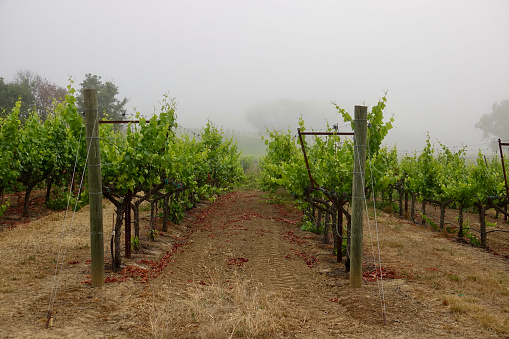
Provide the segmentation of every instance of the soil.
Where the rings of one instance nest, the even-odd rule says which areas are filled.
[[[109,239],[114,207],[105,200],[103,204],[106,282],[104,287],[91,287],[90,280],[89,212],[87,206],[74,215],[63,212],[41,213],[39,218],[10,224],[0,234],[0,270],[0,337],[5,338],[175,338],[237,337],[294,338],[402,338],[417,337],[496,338],[509,336],[509,264],[506,258],[455,240],[451,235],[435,232],[389,214],[370,211],[365,226],[364,282],[361,288],[350,288],[348,275],[342,263],[336,263],[329,244],[323,244],[322,236],[300,230],[301,216],[290,203],[271,204],[262,191],[234,191],[221,196],[213,203],[201,203],[178,225],[170,225],[168,232],[160,232],[153,243],[147,240],[147,220],[143,221],[144,233],[141,240],[141,249],[129,259],[123,258],[122,272],[112,272]],[[383,268],[383,280],[377,279],[373,269],[378,262],[378,247]],[[254,303],[243,309],[253,295]]]

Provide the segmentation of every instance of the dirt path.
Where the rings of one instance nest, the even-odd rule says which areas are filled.
[[[53,275],[61,214],[54,214],[20,227],[0,233],[1,276],[0,281],[0,338],[36,337],[139,338],[226,338],[230,337],[303,338],[374,338],[443,337],[476,338],[505,337],[508,310],[509,280],[506,260],[454,242],[385,214],[378,216],[383,265],[394,270],[400,278],[383,281],[384,308],[378,283],[366,281],[361,289],[351,289],[342,264],[335,263],[329,247],[321,244],[318,236],[295,227],[301,218],[290,205],[268,204],[260,191],[226,193],[214,203],[200,205],[181,223],[123,263],[131,267],[122,274],[106,273],[110,280],[126,280],[106,284],[105,288],[92,288],[86,282],[89,271],[88,209],[83,209],[76,218],[59,284],[52,327],[45,331],[45,317],[54,280]],[[371,265],[369,259],[371,238],[365,229],[366,272]],[[480,291],[480,286],[492,285],[497,294]],[[110,219],[114,209],[105,205],[105,221]],[[488,325],[477,315],[487,315]],[[493,313],[500,314],[501,318],[488,317]],[[107,258],[110,248],[105,238]]]

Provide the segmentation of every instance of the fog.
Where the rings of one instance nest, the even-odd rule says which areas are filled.
[[[59,85],[66,86],[70,76],[75,80],[74,87],[78,88],[86,73],[97,74],[105,80],[113,80],[120,90],[120,97],[129,97],[128,107],[134,107],[145,115],[151,115],[165,92],[178,101],[178,122],[185,127],[201,127],[209,119],[226,129],[255,130],[246,118],[247,112],[268,103],[292,102],[293,115],[287,119],[294,125],[301,113],[310,127],[323,128],[327,119],[331,123],[342,122],[330,102],[334,101],[351,113],[356,104],[374,105],[387,90],[387,116],[394,115],[396,125],[387,138],[388,145],[396,144],[401,151],[422,148],[427,135],[450,146],[469,145],[469,152],[485,146],[481,132],[473,127],[482,114],[491,112],[492,104],[509,98],[509,20],[509,2],[504,0],[454,1],[412,0],[356,1],[326,0],[242,1],[238,0],[136,1],[0,0],[0,76],[10,81],[18,70],[31,70]]]

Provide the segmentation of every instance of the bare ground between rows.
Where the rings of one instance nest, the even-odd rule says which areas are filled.
[[[440,235],[383,213],[378,219],[379,240],[365,228],[366,269],[372,266],[370,243],[380,244],[383,266],[394,270],[400,278],[384,281],[383,285],[365,281],[361,289],[351,289],[342,264],[335,263],[329,247],[321,244],[317,236],[295,227],[300,217],[289,204],[283,206],[266,203],[262,192],[229,192],[214,203],[201,205],[180,225],[171,227],[171,231],[160,235],[153,244],[141,239],[146,246],[123,264],[138,268],[151,278],[149,284],[142,282],[142,276],[107,284],[102,288],[93,288],[84,282],[89,274],[89,255],[88,207],[76,215],[67,248],[62,273],[58,279],[58,291],[53,310],[53,324],[48,330],[44,328],[52,286],[57,285],[53,275],[58,249],[63,214],[57,213],[0,233],[1,276],[0,281],[0,336],[5,338],[48,337],[144,338],[149,337],[294,337],[298,338],[329,337],[456,337],[460,338],[505,337],[508,311],[509,278],[506,261],[477,249],[450,241]],[[164,269],[152,273],[145,271],[151,261],[166,263]],[[481,308],[470,312],[471,303],[455,304],[453,297],[462,301],[467,298]],[[494,284],[494,291],[488,297],[477,285]],[[495,324],[489,327],[478,314],[498,314],[497,318],[486,318]],[[113,207],[105,202],[104,220],[112,219]],[[109,239],[105,239],[105,253],[109,258]],[[119,274],[107,271],[109,277],[122,278]],[[109,228],[105,221],[105,235]]]

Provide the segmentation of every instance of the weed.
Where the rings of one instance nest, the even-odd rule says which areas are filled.
[[[305,231],[312,232],[316,231],[316,227],[314,223],[312,221],[308,220],[305,221],[304,220],[300,226],[301,230]]]
[[[153,239],[152,240],[156,238],[158,236],[158,232],[157,229],[151,229],[149,232],[149,239]]]
[[[481,242],[474,236],[470,230],[470,228],[468,225],[464,227],[464,236],[470,240],[470,243],[476,247],[480,247],[481,246]]]
[[[281,204],[291,201],[287,198],[283,197],[279,195],[274,194],[270,194],[267,198],[266,203],[273,204]]]
[[[450,281],[459,282],[461,280],[457,275],[453,274],[448,274],[447,277]]]
[[[432,227],[434,231],[439,231],[440,229],[439,227],[435,222],[428,218],[424,217],[427,223]]]
[[[471,244],[477,247],[479,247],[481,246],[481,242],[474,236],[470,230],[470,226],[469,221],[467,218],[466,220],[464,220],[463,230],[463,234],[465,238],[469,239]]]
[[[454,231],[450,226],[446,226],[446,232],[450,234],[455,233],[455,229]]]
[[[139,248],[140,242],[138,237],[136,236],[131,236],[131,249],[137,251]]]
[[[75,196],[66,191],[64,193],[61,189],[53,190],[50,199],[46,204],[46,207],[53,210],[65,210],[68,205],[73,207],[73,211],[76,206],[76,211],[79,211],[82,206],[81,201],[77,200]]]

